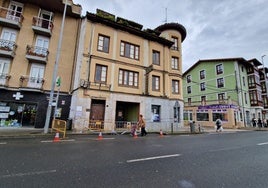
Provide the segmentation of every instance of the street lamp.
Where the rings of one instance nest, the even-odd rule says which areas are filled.
[[[63,15],[61,27],[59,40],[58,43],[57,51],[56,56],[56,61],[54,65],[53,76],[52,75],[51,89],[50,94],[47,111],[45,124],[44,129],[44,133],[48,133],[48,131],[50,120],[52,108],[52,106],[54,95],[54,89],[56,84],[56,80],[58,72],[58,67],[60,56],[60,54],[62,43],[63,32],[65,19],[67,6],[67,1],[69,0],[65,0],[65,3]]]

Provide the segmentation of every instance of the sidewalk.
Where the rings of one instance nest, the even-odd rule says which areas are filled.
[[[0,127],[0,139],[3,138],[24,138],[45,137],[54,137],[54,133],[50,133],[50,130],[47,135],[44,133],[44,129],[33,128],[29,127]],[[247,127],[249,128],[231,129],[224,128],[223,133],[237,132],[242,131],[254,131],[263,130],[267,131],[268,129],[268,128],[264,128],[258,129],[260,128]],[[190,129],[188,126],[184,126],[179,129],[180,130],[172,133],[168,132],[167,134],[191,134]],[[66,133],[67,137],[69,135],[75,135],[98,134],[98,132],[88,131],[82,133],[78,133],[74,131],[67,131]],[[206,127],[202,128],[201,133],[214,133],[215,129],[212,127]],[[199,134],[199,130],[195,128],[195,133],[192,134]],[[159,134],[156,132],[149,132],[149,134]],[[111,132],[103,132],[103,134],[111,134]],[[119,135],[122,132],[118,132]]]

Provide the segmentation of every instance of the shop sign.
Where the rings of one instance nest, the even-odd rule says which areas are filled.
[[[4,119],[8,118],[9,114],[10,113],[0,113],[0,119]]]
[[[238,106],[231,104],[214,104],[212,105],[198,106],[198,109],[204,109],[202,110],[209,109],[228,109],[232,108],[233,109],[237,109],[238,107]]]
[[[9,112],[10,111],[10,107],[8,106],[0,106],[0,112]]]

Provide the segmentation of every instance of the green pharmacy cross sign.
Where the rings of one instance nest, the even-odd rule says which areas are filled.
[[[61,83],[61,77],[58,76],[56,79],[56,86],[59,87],[60,87]]]

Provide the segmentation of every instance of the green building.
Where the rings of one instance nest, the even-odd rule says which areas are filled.
[[[216,118],[222,118],[224,127],[244,127],[252,125],[252,119],[265,119],[265,114],[264,107],[267,103],[267,99],[266,95],[262,95],[266,89],[261,82],[259,65],[263,65],[256,59],[246,60],[243,58],[227,58],[223,59],[217,59],[199,60],[183,74],[183,87],[184,109],[184,123],[186,124],[190,121],[194,121],[203,126],[214,126]]]

